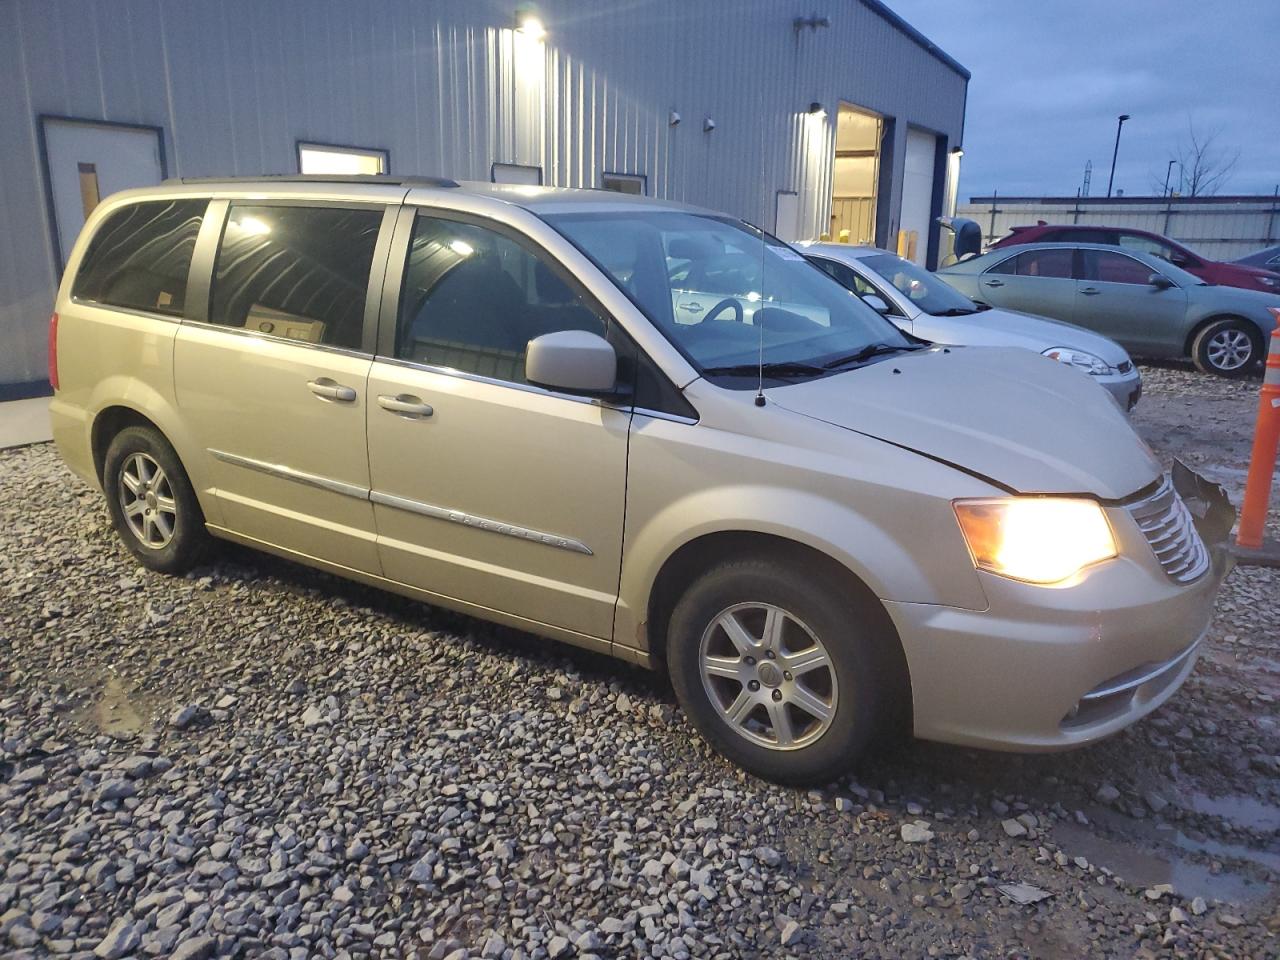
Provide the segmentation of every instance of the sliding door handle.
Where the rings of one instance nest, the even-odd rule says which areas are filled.
[[[432,406],[422,401],[419,397],[405,394],[398,395],[378,395],[377,400],[378,405],[387,411],[410,418],[417,419],[431,417],[434,411]]]
[[[984,281],[985,285],[992,287],[1000,287],[1004,285],[1003,281],[991,279]]]
[[[1099,295],[1102,291],[1093,287],[1085,287],[1080,289],[1080,293],[1087,296]]]
[[[322,399],[347,403],[355,401],[357,397],[355,389],[337,383],[329,377],[323,377],[306,382],[307,386],[314,395]]]

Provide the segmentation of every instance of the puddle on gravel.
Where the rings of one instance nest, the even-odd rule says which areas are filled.
[[[1211,797],[1205,794],[1193,793],[1187,799],[1192,810],[1199,813],[1220,818],[1237,827],[1264,832],[1280,829],[1280,808],[1247,795],[1230,795],[1222,797]]]
[[[1154,849],[1154,844],[1143,845],[1102,837],[1089,828],[1072,823],[1059,823],[1054,828],[1055,838],[1067,856],[1083,856],[1096,866],[1103,867],[1130,883],[1148,887],[1164,883],[1171,884],[1180,897],[1191,898],[1199,896],[1211,901],[1215,899],[1243,905],[1268,892],[1268,885],[1227,869],[1215,874],[1209,867],[1175,856],[1162,855]],[[1198,843],[1178,833],[1166,839],[1189,852],[1200,852],[1216,857],[1241,858],[1261,863],[1255,851],[1212,842]]]
[[[136,686],[128,683],[114,674],[110,674],[95,700],[82,708],[75,717],[78,721],[92,726],[104,735],[120,740],[131,740],[152,729],[147,718],[149,711],[138,695]]]

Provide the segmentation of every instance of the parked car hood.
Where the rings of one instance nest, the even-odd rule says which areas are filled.
[[[1053,347],[1065,347],[1086,351],[1115,366],[1130,359],[1124,348],[1108,337],[1065,323],[1016,311],[994,308],[970,315],[951,317],[940,317],[922,313],[913,320],[911,330],[916,336],[939,343],[975,346],[1019,347],[1040,353]]]
[[[950,464],[1019,493],[1085,493],[1112,500],[1125,497],[1160,478],[1159,464],[1106,391],[1076,370],[1016,348],[936,347],[896,356],[834,376],[768,389],[767,400],[784,409],[901,446]]]

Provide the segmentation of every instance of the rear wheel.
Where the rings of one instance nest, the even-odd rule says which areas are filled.
[[[1209,324],[1196,335],[1192,347],[1192,358],[1197,368],[1202,372],[1233,378],[1245,376],[1251,371],[1262,352],[1261,339],[1253,325],[1239,319],[1223,319]]]
[[[188,478],[175,452],[159,432],[150,427],[134,426],[123,430],[112,439],[103,463],[103,485],[114,527],[127,549],[145,566],[156,571],[172,574],[184,573],[203,559],[210,539],[205,528],[203,515]]]
[[[888,686],[871,619],[830,579],[767,560],[745,560],[726,563],[707,572],[691,585],[672,612],[668,653],[672,684],[683,708],[699,731],[719,752],[754,774],[783,783],[814,784],[831,782],[853,767],[875,731],[882,691]]]

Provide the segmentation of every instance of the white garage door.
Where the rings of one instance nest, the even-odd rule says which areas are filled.
[[[900,229],[904,234],[900,250],[917,263],[923,264],[926,259],[931,215],[933,204],[934,170],[936,144],[936,136],[921,130],[908,129],[905,154],[903,187],[900,214]]]

